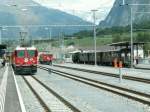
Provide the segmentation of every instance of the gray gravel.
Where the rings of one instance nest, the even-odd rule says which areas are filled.
[[[16,75],[16,79],[21,93],[23,101],[24,104],[27,112],[45,112],[43,108],[40,103],[39,103],[37,99],[34,95],[30,89],[26,84],[20,75]]]
[[[119,74],[119,69],[117,68],[112,67],[100,66],[87,65],[81,64],[76,64],[66,63],[64,64],[54,64],[56,65],[65,66],[77,68],[81,68],[91,70],[104,72],[111,73]],[[150,79],[150,70],[144,70],[136,69],[126,68],[122,68],[123,75],[133,76],[138,77]]]
[[[116,95],[106,91],[102,90],[86,85],[82,83],[77,82],[70,79],[65,78],[58,75],[54,74],[49,75],[48,72],[41,70],[40,69],[37,76],[36,74],[36,77],[43,81],[46,84],[53,89],[58,93],[69,101],[77,107],[83,112],[150,112],[149,107],[138,102],[125,98],[121,96]]]
[[[50,109],[52,112],[71,112],[73,111],[69,108],[58,99],[52,94],[49,92],[42,86],[36,81],[31,77],[29,76],[24,77],[26,78],[31,85],[32,87],[38,94],[43,100]]]
[[[70,73],[74,74],[78,76],[82,76],[87,78],[99,81],[107,82],[107,83],[122,87],[124,87],[138,91],[143,92],[149,94],[150,94],[150,84],[148,84],[140,82],[128,80],[123,79],[122,83],[120,83],[119,78],[117,78],[106,76],[96,74],[92,73],[88,73],[80,71],[73,70],[62,68],[61,69],[61,71],[66,71]],[[59,69],[60,69],[59,67],[54,67],[52,68]]]

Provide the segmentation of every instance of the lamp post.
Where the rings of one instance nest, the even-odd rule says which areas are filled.
[[[97,49],[96,45],[97,47],[96,43],[97,45],[96,38],[96,11],[99,11],[97,10],[93,9],[95,10],[91,10],[93,14],[93,20],[94,28],[93,26],[94,33],[93,31],[94,41],[94,47],[95,61],[95,67],[97,64],[97,54],[96,56],[97,52],[96,54],[97,50]]]
[[[2,27],[0,27],[0,44],[2,44]]]

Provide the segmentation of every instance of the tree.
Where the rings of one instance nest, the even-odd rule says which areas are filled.
[[[112,43],[113,41],[113,43],[122,41],[121,35],[119,34],[114,34],[113,37]]]
[[[140,32],[137,34],[136,41],[139,42],[150,42],[150,34],[147,32]]]
[[[69,46],[73,45],[74,47],[75,43],[76,42],[70,42],[66,45]]]

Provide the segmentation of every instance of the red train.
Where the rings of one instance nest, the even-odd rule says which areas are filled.
[[[44,53],[40,54],[39,58],[39,62],[42,64],[46,64],[51,65],[52,64],[53,56],[52,54],[51,54]]]
[[[38,53],[37,49],[34,47],[18,47],[13,51],[12,56],[12,65],[14,69],[15,73],[36,73],[37,71],[37,64],[38,60],[37,62]]]

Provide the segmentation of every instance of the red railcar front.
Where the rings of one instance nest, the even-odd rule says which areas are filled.
[[[39,58],[39,62],[42,64],[52,64],[53,56],[52,54],[40,54]]]
[[[12,55],[13,65],[13,69],[14,67],[15,72],[22,73],[36,73],[37,71],[37,60],[38,52],[36,48],[34,47],[17,47],[14,51]]]

